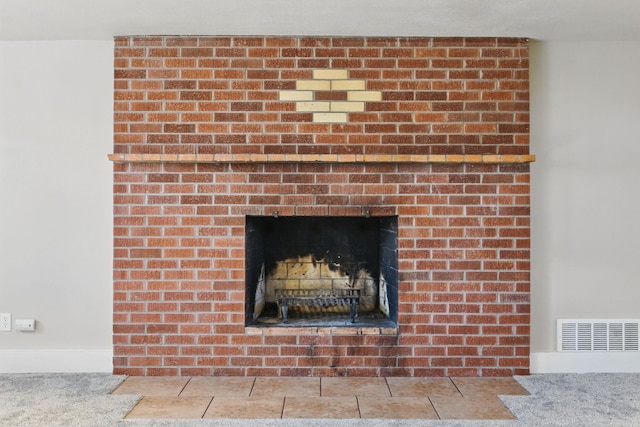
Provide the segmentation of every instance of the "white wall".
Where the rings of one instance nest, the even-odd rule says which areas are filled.
[[[0,332],[0,371],[107,371],[111,369],[112,242],[111,165],[105,157],[112,149],[112,41],[0,42],[0,312],[11,312],[16,317],[34,317],[38,323],[36,333]],[[532,152],[539,159],[532,167],[532,369],[538,372],[556,370],[563,362],[555,351],[555,320],[564,317],[640,317],[640,286],[637,274],[640,236],[640,137],[635,125],[640,121],[640,42],[612,43],[531,42]]]
[[[10,312],[15,318],[36,318],[36,332],[0,332],[0,372],[80,370],[111,371],[112,261],[112,166],[106,156],[112,149],[113,41],[50,42],[0,42],[0,312]]]
[[[599,362],[586,360],[586,366],[576,366],[575,355],[555,353],[556,318],[640,318],[640,261],[640,166],[640,42],[601,43],[595,42],[535,43],[531,44],[531,149],[538,159],[532,166],[532,366],[533,371],[602,370],[623,370],[621,366],[607,368]],[[640,354],[625,355],[633,366],[623,369],[640,371]],[[610,360],[615,364],[621,361],[613,354]]]

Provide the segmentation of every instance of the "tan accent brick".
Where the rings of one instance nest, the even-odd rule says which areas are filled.
[[[301,157],[301,155],[299,154],[285,154],[284,157],[285,155],[284,161],[287,162],[295,162],[300,161]]]
[[[447,162],[455,163],[459,163],[463,162],[464,158],[464,156],[462,155],[447,155],[446,158],[447,158]]]
[[[358,328],[358,333],[362,335],[380,335],[380,328],[372,327],[360,327],[362,328]]]
[[[501,160],[501,156],[499,155],[483,155],[483,162],[488,163],[499,163]]]
[[[464,157],[464,161],[467,163],[481,163],[482,161],[482,155],[465,155]]]
[[[425,163],[429,161],[429,155],[412,155],[411,159],[412,159],[413,162],[420,163]]]
[[[320,161],[325,162],[337,162],[339,157],[338,155],[332,154],[324,154],[320,155]]]
[[[331,102],[296,102],[296,111],[317,112],[327,112],[331,111],[330,108]]]
[[[342,327],[340,328],[332,328],[331,330],[331,334],[334,335],[357,335],[359,331],[359,328],[355,327]]]
[[[294,91],[280,91],[279,98],[282,101],[313,101],[313,91],[292,90]]]
[[[215,156],[215,160],[221,162],[226,162],[231,161],[233,160],[233,156],[229,154],[218,154],[216,155]]]
[[[253,162],[263,163],[267,161],[268,160],[268,156],[264,154],[251,154],[250,157],[250,161]]]
[[[393,162],[395,156],[391,155],[373,155],[373,158],[369,161],[376,162]],[[365,154],[365,161],[368,161],[367,157]]]
[[[516,163],[518,159],[518,156],[516,155],[502,155],[502,157],[501,161],[504,163]]]
[[[351,154],[345,154],[339,156],[339,162],[345,163],[349,163],[356,162],[357,160],[357,155]]]
[[[366,90],[366,84],[364,80],[331,80],[331,90],[345,90],[349,91],[354,90]]]
[[[382,101],[382,91],[347,91],[347,99],[350,101],[370,101],[368,102]]]
[[[313,70],[313,78],[316,79],[334,80],[335,79],[348,79],[348,74],[347,70]]]
[[[447,156],[445,155],[430,155],[429,157],[429,161],[433,163],[445,163],[447,160]]]
[[[327,80],[298,80],[296,83],[296,90],[321,90],[326,91],[331,89],[331,82]]]
[[[142,160],[146,162],[161,162],[162,160],[162,155],[160,154],[142,154]]]
[[[320,161],[320,155],[318,154],[306,154],[304,155],[300,155],[302,156],[301,161],[306,162],[316,162]],[[303,288],[309,285],[306,283],[302,280],[300,280],[300,288]]]
[[[313,122],[318,123],[347,123],[347,113],[313,113]]]
[[[330,102],[330,108],[332,112],[365,112],[365,107],[364,102]]]
[[[268,161],[273,162],[283,162],[285,159],[285,155],[283,154],[272,154],[268,155]]]
[[[250,161],[251,157],[251,155],[249,154],[236,154],[234,155],[233,156],[233,161],[236,162],[246,162]]]

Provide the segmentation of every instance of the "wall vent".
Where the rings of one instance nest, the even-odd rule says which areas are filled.
[[[640,320],[636,319],[631,320],[623,319],[557,319],[557,345],[558,351],[584,351],[588,352],[599,351],[639,351],[639,330]]]

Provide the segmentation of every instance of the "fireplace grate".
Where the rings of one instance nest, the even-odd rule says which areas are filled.
[[[558,319],[557,324],[558,339],[557,343],[558,351],[583,351],[587,352],[600,351],[639,351],[639,331],[640,319]]]
[[[288,310],[289,306],[311,306],[318,307],[344,305],[348,305],[350,309],[350,319],[351,323],[355,323],[357,314],[357,309],[360,299],[360,289],[325,290],[321,289],[310,290],[292,289],[276,289],[275,292],[277,300],[277,304],[282,314],[283,323],[288,323]]]

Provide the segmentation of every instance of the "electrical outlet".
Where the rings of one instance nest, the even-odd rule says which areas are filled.
[[[0,313],[0,331],[11,331],[11,313]]]
[[[17,331],[35,331],[35,320],[33,319],[16,319],[15,322],[15,327]]]

